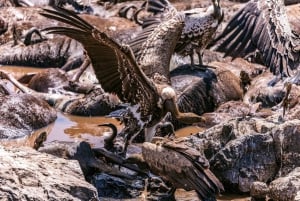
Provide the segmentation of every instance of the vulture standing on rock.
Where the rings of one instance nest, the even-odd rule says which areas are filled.
[[[202,50],[206,48],[213,38],[218,26],[223,19],[223,13],[219,4],[219,0],[212,0],[213,5],[207,8],[205,13],[202,8],[197,8],[185,11],[178,12],[175,7],[172,6],[168,0],[148,0],[146,5],[147,11],[152,13],[155,15],[144,20],[142,26],[148,30],[143,33],[151,32],[154,27],[162,21],[167,20],[180,13],[184,15],[185,25],[181,33],[180,39],[177,43],[175,48],[175,52],[183,56],[190,56],[191,62],[192,67],[196,67],[194,61],[194,50],[198,56],[199,61],[199,65],[202,65]],[[129,45],[133,47],[134,53],[139,47],[140,41],[142,41],[148,36],[138,35],[140,36],[132,40]]]
[[[180,14],[176,15],[172,18],[159,24],[148,37],[144,44],[140,59],[136,60],[129,46],[119,44],[102,32],[79,17],[75,13],[62,8],[57,8],[53,10],[44,9],[41,15],[64,22],[72,27],[51,27],[44,30],[49,33],[66,35],[82,43],[93,65],[97,77],[104,90],[108,92],[116,93],[122,101],[131,103],[133,105],[128,109],[133,115],[134,121],[138,121],[139,127],[138,132],[134,133],[129,133],[125,139],[129,140],[145,128],[146,133],[145,135],[150,140],[154,133],[155,125],[165,116],[167,112],[171,113],[173,117],[184,123],[192,123],[202,121],[203,118],[193,113],[183,113],[179,112],[176,100],[176,95],[175,91],[170,84],[169,65],[171,56],[184,24],[184,17]],[[143,68],[152,69],[153,73],[146,76],[142,70]]]
[[[240,9],[230,21],[222,34],[215,39],[217,51],[225,52],[225,56],[229,55],[234,58],[239,57],[243,57],[253,52],[258,49],[262,56],[262,59],[266,67],[268,67],[272,73],[276,75],[280,74],[282,77],[294,75],[293,71],[297,69],[300,63],[300,39],[298,35],[292,31],[288,19],[283,0],[252,0],[245,5],[242,9]],[[290,80],[295,83],[299,83],[300,79],[300,71]]]

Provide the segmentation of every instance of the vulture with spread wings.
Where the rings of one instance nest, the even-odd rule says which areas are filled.
[[[199,64],[202,65],[202,50],[206,48],[213,38],[218,26],[223,19],[223,13],[219,4],[219,0],[212,0],[213,5],[209,7],[204,11],[203,9],[199,8],[183,11],[178,11],[171,4],[168,0],[147,0],[146,9],[149,12],[154,14],[154,16],[148,18],[143,21],[142,26],[148,30],[143,33],[151,32],[155,28],[157,24],[161,23],[162,21],[170,19],[179,13],[183,14],[185,19],[184,18],[185,25],[181,33],[180,38],[177,43],[174,52],[175,52],[182,56],[190,56],[191,62],[192,67],[196,67],[193,56],[195,52],[198,56]],[[129,43],[135,52],[140,49],[140,43],[144,41],[146,37],[145,35],[140,35]]]
[[[153,127],[169,112],[177,119],[185,123],[192,123],[202,121],[201,117],[193,113],[183,113],[179,112],[176,100],[176,93],[170,84],[169,71],[169,64],[173,49],[184,25],[184,21],[183,16],[179,14],[168,20],[161,23],[150,33],[145,41],[142,45],[141,55],[137,61],[129,46],[119,44],[104,33],[100,31],[72,12],[62,8],[55,8],[55,10],[44,9],[40,15],[66,23],[70,27],[51,27],[44,29],[49,33],[65,35],[82,43],[93,65],[97,77],[104,90],[108,92],[116,93],[122,101],[131,103],[134,111],[130,111],[139,113],[133,116],[140,122],[141,130],[149,127],[148,131],[154,131]],[[147,76],[142,70],[145,67],[153,72]]]
[[[291,74],[300,65],[300,41],[299,36],[294,33],[291,29],[286,12],[283,0],[252,0],[246,4],[243,8],[238,11],[230,21],[224,31],[215,40],[217,45],[216,50],[218,51],[225,52],[225,56],[229,55],[234,58],[239,57],[243,57],[253,52],[257,49],[261,53],[263,61],[266,67],[268,67],[273,74],[278,75],[278,73],[281,77],[293,75]],[[293,78],[299,81],[300,76],[298,75]]]

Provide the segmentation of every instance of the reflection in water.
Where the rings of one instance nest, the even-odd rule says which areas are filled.
[[[192,135],[205,130],[205,128],[203,128],[196,126],[189,126],[182,128],[176,131],[175,133],[176,137],[186,137],[190,135]]]
[[[46,142],[56,141],[86,141],[90,143],[94,147],[103,147],[103,140],[101,136],[105,133],[109,133],[111,132],[110,128],[106,127],[99,127],[98,124],[108,123],[112,123],[116,125],[119,130],[123,127],[120,124],[117,120],[111,118],[101,117],[86,117],[70,115],[63,114],[58,111],[58,117],[54,124],[50,133],[48,134]]]
[[[47,134],[47,138],[45,142],[60,141],[67,141],[71,142],[82,141],[86,141],[90,143],[94,147],[103,147],[103,134],[107,133],[110,134],[111,132],[110,128],[106,127],[99,127],[98,124],[108,123],[112,123],[117,126],[118,130],[122,129],[122,126],[119,121],[111,118],[99,117],[83,117],[63,114],[59,112],[57,114],[58,116],[55,122],[43,128],[39,129],[34,132],[29,136],[23,138],[11,140],[1,140],[0,145],[19,147],[20,146],[28,146],[33,147],[36,140],[40,135],[41,133],[46,132]]]

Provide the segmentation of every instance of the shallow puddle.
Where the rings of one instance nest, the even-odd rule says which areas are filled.
[[[46,142],[56,141],[86,141],[90,143],[94,147],[99,147],[103,146],[101,139],[102,135],[107,132],[111,132],[111,128],[99,126],[99,124],[112,123],[116,125],[121,130],[121,124],[116,120],[111,118],[99,117],[82,117],[58,113],[58,118],[52,126],[52,128],[47,138]]]

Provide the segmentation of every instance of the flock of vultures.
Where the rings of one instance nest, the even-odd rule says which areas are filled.
[[[221,176],[222,172],[210,167],[223,162],[215,157],[232,139],[220,143],[219,150],[197,143],[192,138],[234,119],[241,121],[248,118],[266,119],[271,118],[279,124],[298,118],[291,110],[297,111],[300,77],[298,70],[300,62],[300,17],[300,4],[296,1],[270,0],[232,1],[226,0],[196,1],[157,0],[135,1],[96,1],[58,0],[45,1],[25,0],[1,0],[0,5],[0,66],[27,66],[45,68],[41,72],[25,74],[20,76],[0,68],[0,99],[1,103],[0,116],[0,139],[11,140],[30,135],[34,130],[44,127],[56,120],[58,111],[74,115],[89,116],[106,116],[118,119],[122,124],[122,130],[118,130],[115,124],[99,124],[111,129],[111,135],[105,136],[103,148],[94,149],[95,154],[101,156],[111,167],[118,166],[127,170],[118,169],[120,178],[141,178],[148,193],[148,200],[175,200],[174,193],[177,188],[195,191],[200,200],[210,201],[227,192],[250,192],[250,187],[243,191]],[[202,127],[203,131],[182,137],[176,136],[176,130],[192,125]],[[261,200],[272,199],[272,195],[260,193],[251,199]],[[256,178],[251,182],[262,181],[268,184],[278,176],[274,175],[267,179]],[[128,151],[132,145],[141,147],[139,152],[133,154]],[[39,137],[33,147],[38,150],[44,143]],[[215,139],[211,139],[207,144],[213,144]],[[14,85],[16,90],[11,89],[10,85]],[[113,194],[106,197],[119,197]]]

